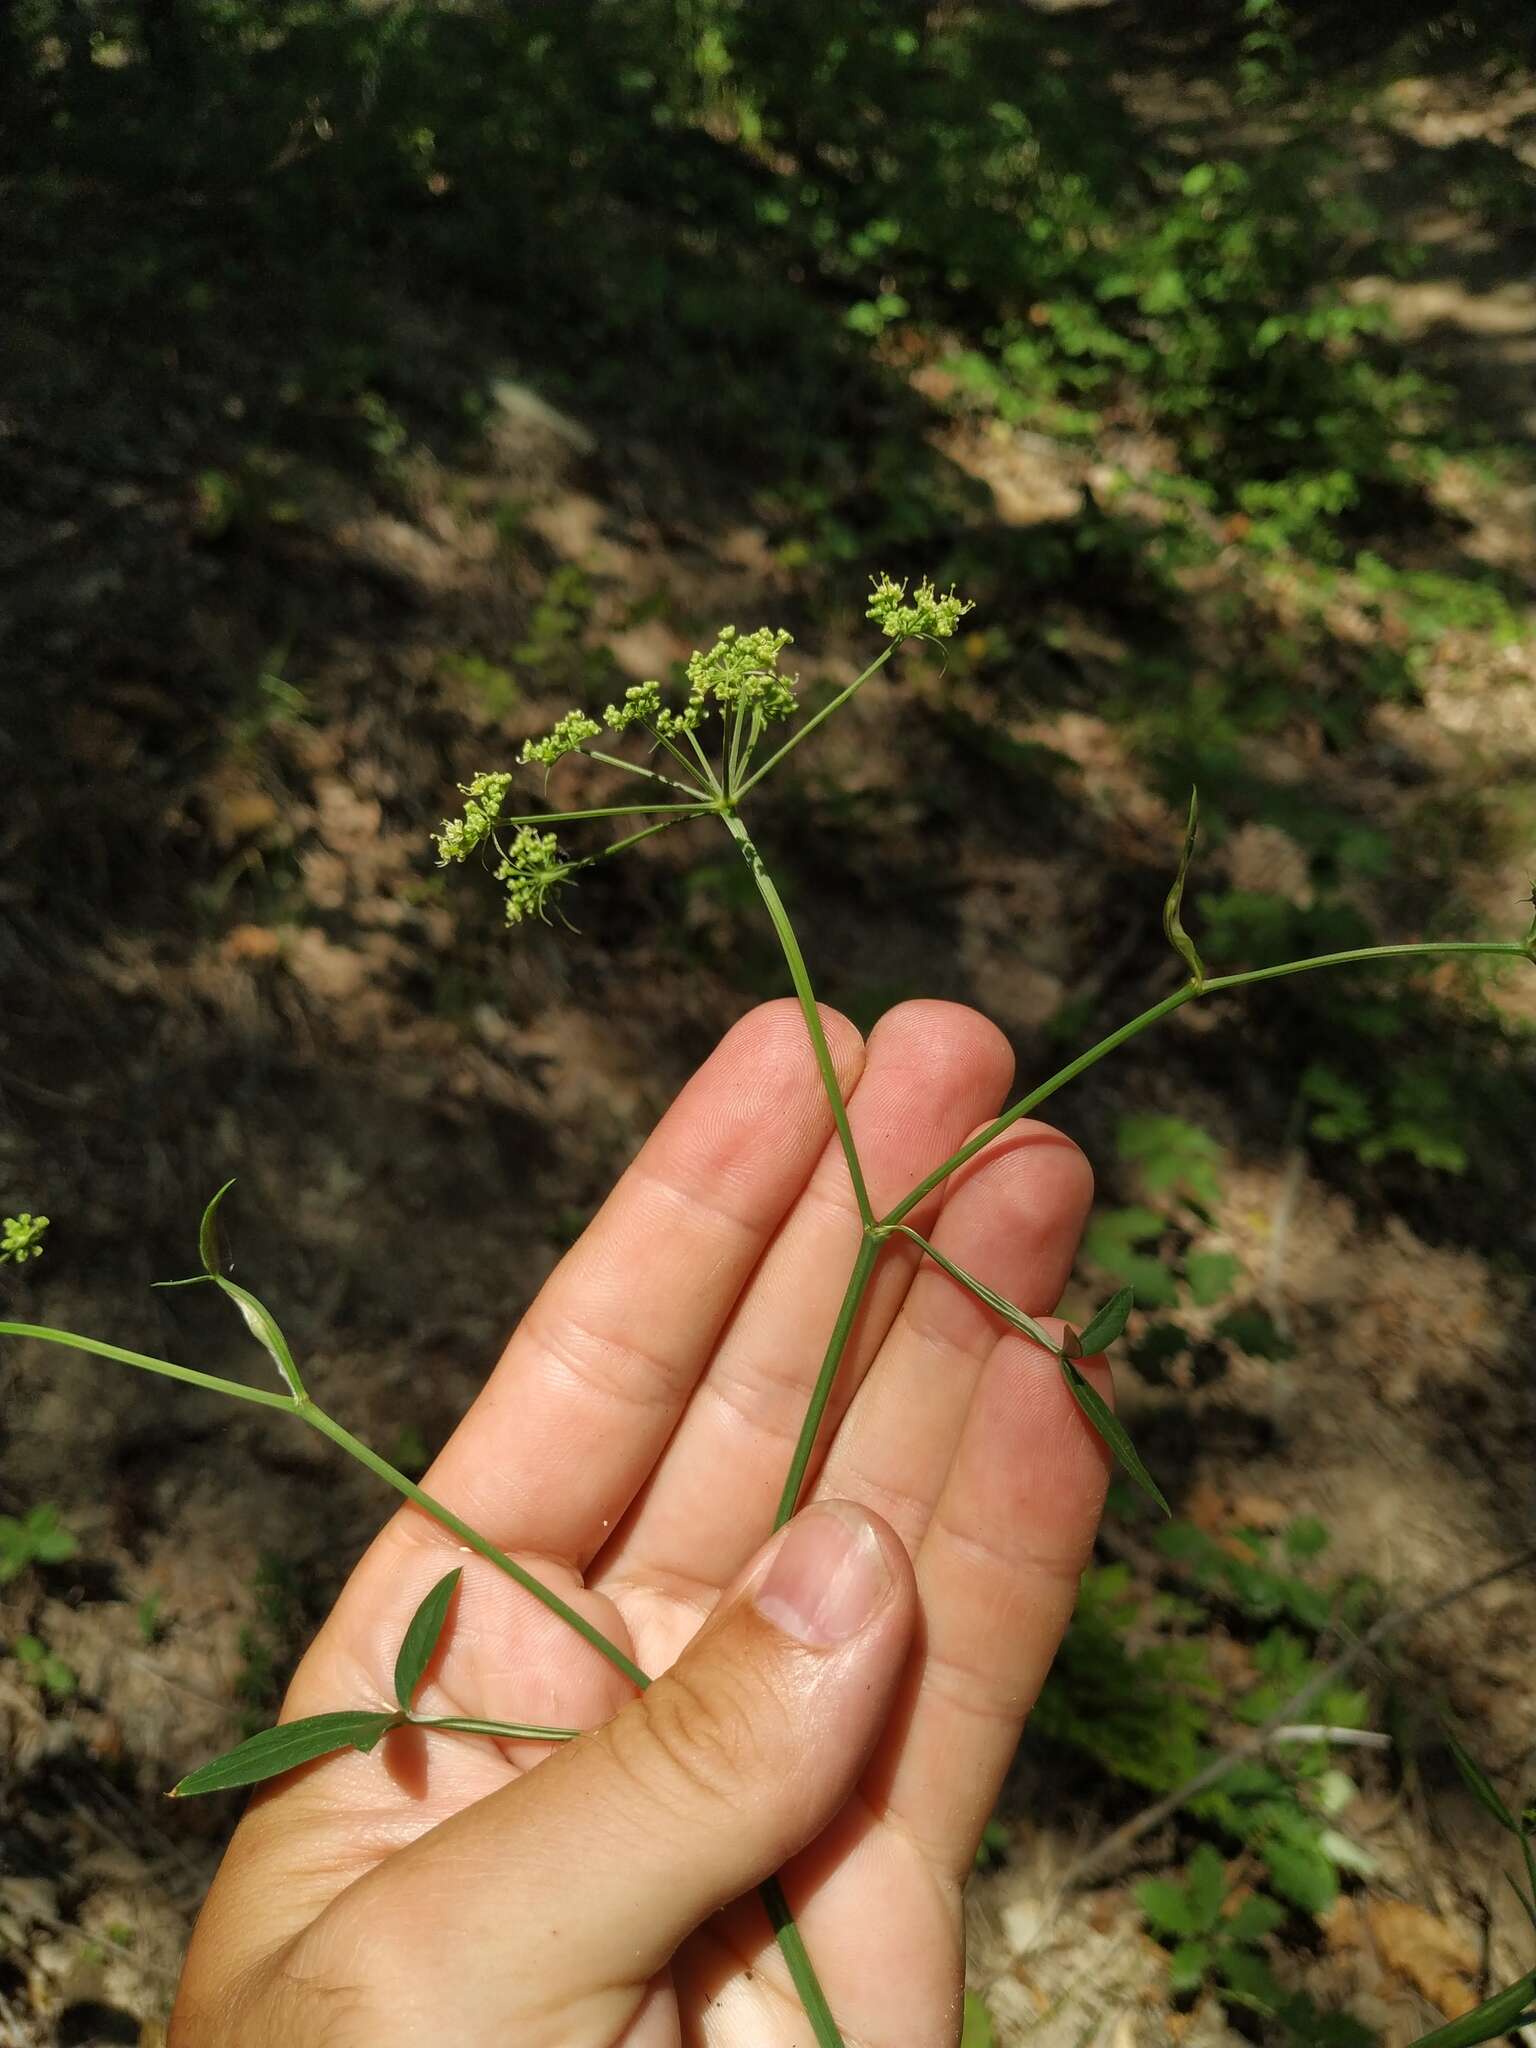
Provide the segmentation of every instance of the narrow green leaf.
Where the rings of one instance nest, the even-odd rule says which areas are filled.
[[[1135,1302],[1134,1289],[1127,1287],[1120,1290],[1101,1306],[1081,1333],[1079,1339],[1082,1355],[1097,1355],[1121,1337]]]
[[[211,1276],[222,1292],[235,1302],[248,1329],[271,1357],[290,1393],[297,1399],[304,1399],[305,1391],[287,1343],[274,1319],[262,1303],[250,1292],[216,1272]]]
[[[1501,2038],[1521,2022],[1526,2007],[1536,1993],[1536,1973],[1530,1973],[1467,2014],[1418,2038],[1411,2048],[1474,2048],[1474,2044]]]
[[[376,1711],[341,1711],[310,1717],[265,1730],[184,1777],[172,1790],[171,1797],[186,1797],[259,1783],[305,1763],[348,1747],[369,1753],[387,1731],[400,1724],[400,1715]]]
[[[234,1182],[232,1178],[223,1185],[205,1207],[199,1226],[199,1255],[206,1275],[211,1278],[217,1277],[221,1265],[217,1213],[220,1205]]]
[[[1192,789],[1184,843],[1175,878],[1165,901],[1163,916],[1164,930],[1170,944],[1189,968],[1192,981],[1197,989],[1204,986],[1205,971],[1197,951],[1181,921],[1181,904],[1198,831],[1198,792]]]
[[[1475,1798],[1507,1831],[1519,1838],[1522,1832],[1515,1818],[1482,1769],[1455,1736],[1446,1731],[1445,1738],[1452,1757],[1463,1780]]]
[[[1089,1421],[1114,1454],[1127,1475],[1151,1498],[1164,1514],[1171,1517],[1171,1509],[1165,1497],[1141,1459],[1124,1427],[1091,1384],[1070,1360],[1062,1358],[1059,1362],[1068,1386]]]
[[[448,1607],[462,1575],[462,1568],[456,1568],[433,1586],[416,1610],[401,1644],[394,1671],[395,1696],[401,1709],[408,1712],[438,1643],[446,1618]]]
[[[914,1242],[946,1272],[1015,1328],[1059,1358],[1063,1355],[1056,1338],[1037,1321],[958,1265],[908,1226],[898,1225],[899,1233]]]

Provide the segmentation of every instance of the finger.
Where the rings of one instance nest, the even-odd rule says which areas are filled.
[[[704,1603],[740,1567],[770,1523],[860,1241],[861,1225],[841,1151],[833,1141],[753,1276],[695,1397],[648,1486],[614,1543],[598,1561],[594,1584],[656,1589],[671,1597],[697,1588]],[[976,1012],[945,1002],[912,1002],[888,1012],[870,1036],[863,1074],[849,1106],[850,1122],[876,1212],[889,1207],[1001,1103],[1012,1074],[1012,1055],[1002,1035]],[[883,1252],[835,1386],[821,1438],[825,1445],[899,1307],[916,1263],[915,1249],[895,1240]],[[916,1223],[938,1211],[937,1195],[917,1213]]]
[[[519,2039],[609,2042],[630,2022],[655,1974],[696,1926],[772,1872],[821,1831],[847,1798],[872,1747],[901,1669],[915,1614],[909,1561],[894,1534],[853,1508],[818,1506],[776,1537],[675,1667],[606,1726],[406,1848],[340,1898],[285,1962],[286,1975],[368,1982],[381,2008],[401,2014],[390,2035],[400,2048],[438,2042]],[[438,1958],[430,2011],[419,2018],[418,1956]]]
[[[377,1863],[451,1815],[497,1791],[549,1754],[550,1744],[400,1730],[366,1754],[344,1749],[259,1787],[232,1840],[196,1927],[187,1974],[204,1982],[231,1983],[298,1934]],[[411,1703],[418,1714],[565,1728],[599,1727],[635,1697],[634,1683],[583,1646],[567,1625],[487,1562],[466,1551],[452,1558],[460,1576],[442,1643]],[[342,1704],[387,1710],[394,1704],[390,1668],[416,1607],[445,1571],[445,1557],[422,1543],[390,1555],[381,1538],[361,1563],[342,1597],[369,1611],[367,1638],[376,1652],[360,1659],[353,1629],[329,1622],[304,1655],[282,1705],[281,1724],[332,1711]],[[625,1651],[634,1650],[621,1615],[566,1567],[540,1562],[543,1580]]]
[[[813,1169],[833,1124],[802,1015],[794,1001],[765,1004],[740,1022],[681,1093],[587,1231],[542,1289],[482,1392],[431,1470],[424,1485],[495,1542],[581,1564],[618,1520],[666,1443],[743,1285]],[[843,1089],[851,1089],[862,1066],[862,1048],[851,1024],[830,1011],[823,1019]]]
[[[922,1261],[878,1356],[833,1441],[816,1490],[820,1495],[854,1500],[887,1518],[915,1557],[944,1483],[983,1364],[1008,1324],[930,1260]],[[952,1180],[930,1238],[947,1256],[1029,1314],[1040,1317],[1054,1308],[1067,1282],[1092,1196],[1092,1174],[1085,1157],[1069,1139],[1044,1124],[1023,1122],[978,1156]]]
[[[904,1676],[900,1699],[865,1783],[867,1797],[901,1824],[942,1871],[957,1882],[964,1874],[1068,1621],[1101,1511],[1109,1456],[1065,1385],[1055,1357],[1011,1332],[1000,1339],[987,1359],[948,1476],[915,1562],[926,1636]],[[1108,1399],[1109,1373],[1101,1358],[1083,1365]]]

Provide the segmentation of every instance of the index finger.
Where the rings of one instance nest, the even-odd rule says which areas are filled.
[[[481,1392],[434,1465],[424,1485],[498,1545],[582,1565],[591,1556],[642,1486],[677,1422],[743,1287],[810,1175],[834,1126],[802,1013],[794,1000],[765,1004],[739,1021],[681,1092],[584,1234],[547,1281]],[[847,1019],[823,1009],[822,1019],[845,1098],[863,1070],[863,1042]]]

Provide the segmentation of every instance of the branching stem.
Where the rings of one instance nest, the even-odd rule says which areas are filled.
[[[888,1227],[899,1223],[924,1197],[1021,1118],[1029,1114],[1062,1087],[1122,1045],[1191,1000],[1316,969],[1401,958],[1475,955],[1530,959],[1530,951],[1522,942],[1466,941],[1398,944],[1355,949],[1209,979],[1199,985],[1189,981],[1074,1059],[987,1126],[932,1171],[880,1221]]]
[[[794,733],[732,793],[737,797],[744,795],[773,771],[807,737],[846,703],[892,656],[900,642],[894,640],[856,679],[796,729]]]

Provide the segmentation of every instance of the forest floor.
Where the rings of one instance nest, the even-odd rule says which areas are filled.
[[[147,1290],[190,1267],[200,1202],[228,1176],[239,1271],[276,1309],[313,1382],[350,1427],[417,1470],[450,1432],[515,1319],[693,1064],[780,976],[725,854],[676,834],[581,891],[580,927],[504,935],[489,907],[433,870],[427,834],[463,777],[507,758],[583,687],[663,672],[719,621],[797,616],[800,576],[750,509],[723,520],[669,450],[597,441],[506,364],[473,448],[405,438],[383,484],[318,463],[268,480],[256,511],[215,475],[124,441],[117,393],[30,455],[30,491],[0,512],[0,543],[34,584],[35,641],[70,679],[43,791],[60,836],[51,871],[0,879],[7,1009],[0,1021],[0,1192],[56,1219],[45,1259],[11,1279],[9,1311],[243,1377],[245,1342],[202,1298]],[[0,2044],[159,2043],[186,1932],[235,1814],[225,1801],[164,1804],[168,1783],[272,1712],[291,1661],[388,1505],[373,1483],[298,1431],[80,1356],[9,1344],[0,1357],[0,1510],[53,1506],[78,1550],[0,1583],[0,1643],[32,1635],[66,1671],[52,1691],[12,1656],[0,1661]],[[1508,1218],[1510,1256],[1450,1175],[1421,1174],[1405,1195],[1297,1135],[1289,1104],[1246,1067],[1234,1011],[1211,1005],[1055,1105],[1115,1194],[1135,1193],[1114,1136],[1126,1113],[1162,1111],[1211,1134],[1224,1164],[1206,1235],[1292,1347],[1283,1360],[1224,1351],[1211,1378],[1122,1376],[1123,1408],[1182,1517],[1216,1538],[1318,1518],[1333,1573],[1371,1575],[1390,1607],[1415,1608],[1536,1543],[1528,1219]],[[823,995],[865,1024],[909,992],[975,1002],[1010,1033],[1026,1078],[1057,1065],[1063,1015],[1129,1015],[1166,986],[1155,912],[1183,823],[1095,698],[1111,691],[1131,628],[1110,589],[1059,606],[1048,659],[1072,671],[1069,703],[1002,701],[987,678],[982,618],[948,672],[915,655],[826,732],[807,782],[764,832],[780,842]],[[971,1972],[1005,2044],[1236,2039],[1218,2001],[1175,2001],[1131,1887],[1176,1857],[1174,1822],[1085,1874],[1075,1867],[1149,1801],[1025,1744],[973,1902]],[[1462,1790],[1363,1751],[1346,1825],[1365,1873],[1276,1960],[1287,1980],[1402,2043],[1529,1965],[1491,1822]],[[1343,751],[1303,719],[1253,744],[1272,785],[1339,789],[1389,837],[1434,838],[1456,892],[1493,927],[1520,927],[1536,808],[1536,650],[1470,628],[1436,643],[1416,702],[1380,706]],[[1443,1701],[1502,1769],[1536,1750],[1536,1580],[1527,1564],[1409,1625],[1394,1641],[1388,1693]],[[1428,279],[1406,287],[1366,278],[1507,421],[1530,401],[1536,310],[1529,285],[1441,238]],[[1166,452],[1132,425],[1095,449],[995,425],[943,427],[938,455],[981,488],[987,518],[1022,531],[1071,520],[1116,470],[1154,478]],[[1248,606],[1283,610],[1282,574],[1229,553],[1184,580],[1188,630],[1211,671],[1241,667]],[[1531,484],[1447,469],[1462,551],[1536,589]],[[1306,854],[1280,826],[1251,823],[1211,853],[1208,883],[1306,900]],[[453,316],[402,302],[395,344],[423,379],[461,344]],[[853,604],[801,652],[808,679],[845,679],[864,646]],[[1147,1598],[1178,1580],[1130,1522],[1105,1539]],[[1422,141],[1490,115],[1426,95],[1401,107]],[[246,675],[244,694],[204,717],[188,707],[209,668]],[[909,887],[917,840],[938,820],[945,886]],[[1511,1021],[1536,1023],[1536,976],[1492,990]],[[1235,1621],[1208,1623],[1234,1669],[1252,1656]]]

